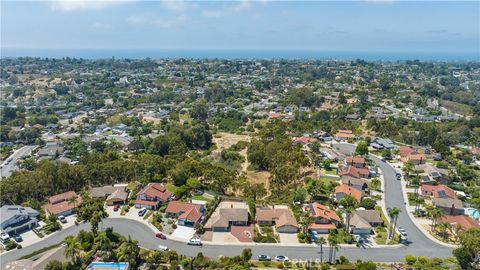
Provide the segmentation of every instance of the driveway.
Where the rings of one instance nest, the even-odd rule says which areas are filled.
[[[179,225],[173,232],[171,235],[174,238],[178,238],[179,240],[183,240],[187,241],[193,237],[195,233],[195,229],[191,227],[183,226]]]
[[[293,244],[297,244],[299,243],[298,238],[296,233],[278,233],[280,239],[280,243],[283,244],[289,244],[287,245]]]
[[[32,244],[39,241],[41,238],[36,235],[32,230],[28,230],[20,234],[23,240],[23,241],[19,243],[22,247],[31,245]]]

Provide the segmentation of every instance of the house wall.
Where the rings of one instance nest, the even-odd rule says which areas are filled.
[[[277,231],[280,233],[296,233],[298,232],[298,228],[294,226],[288,225],[284,225],[286,226],[282,226],[278,228],[277,227]]]
[[[354,228],[353,230],[352,228],[352,233],[355,234],[371,234],[371,230],[369,229],[362,229]]]

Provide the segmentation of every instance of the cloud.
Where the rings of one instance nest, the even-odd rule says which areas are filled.
[[[212,18],[221,17],[223,15],[221,11],[209,10],[205,10],[201,12],[204,17]]]
[[[430,29],[432,30],[428,30],[424,33],[435,35],[444,35],[457,36],[461,35],[460,33],[456,32],[451,32],[445,29]]]
[[[177,26],[183,24],[187,19],[186,15],[182,14],[173,19],[169,20],[155,20],[151,21],[151,24],[162,28],[169,28]]]
[[[236,2],[232,1],[235,4],[231,5],[230,5],[219,10],[205,10],[201,13],[204,17],[213,18],[221,17],[230,15],[231,14],[237,13],[245,11],[250,10],[252,6],[252,4],[251,0],[241,0]],[[263,0],[262,3],[265,3],[265,0]]]
[[[97,23],[92,24],[91,27],[97,29],[111,29],[112,27],[112,25],[110,24],[95,22]]]
[[[127,21],[131,23],[140,24],[138,23],[143,23],[147,22],[147,19],[145,17],[139,16],[131,16],[127,18]]]
[[[50,8],[55,11],[63,11],[70,12],[68,11],[91,10],[100,10],[109,7],[124,4],[129,2],[132,0],[104,0],[100,1],[90,0],[52,0],[50,3]]]
[[[194,8],[199,6],[198,3],[190,2],[188,2],[184,0],[162,0],[162,5],[167,9],[171,11],[180,12],[182,12],[190,8]]]

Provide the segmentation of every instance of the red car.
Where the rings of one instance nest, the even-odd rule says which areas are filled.
[[[115,204],[113,209],[115,212],[119,210],[120,209],[120,205],[119,204]]]
[[[167,239],[165,235],[161,233],[156,233],[156,235],[155,235],[157,238],[164,239],[164,240]]]

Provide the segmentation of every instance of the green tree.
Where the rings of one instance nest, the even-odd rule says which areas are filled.
[[[476,267],[480,266],[480,228],[472,228],[461,233],[459,239],[460,247],[454,250],[453,253],[457,259],[462,269],[476,269]]]
[[[75,264],[78,263],[79,259],[79,250],[81,249],[81,245],[80,244],[74,236],[69,236],[65,238],[65,244],[66,244],[65,248],[64,253],[66,257],[71,259]]]
[[[359,142],[356,148],[355,153],[357,155],[367,156],[369,152],[368,149],[368,143],[364,141],[360,141],[362,142]]]
[[[398,217],[401,212],[401,211],[399,208],[395,207],[393,208],[387,208],[387,211],[390,218],[390,223],[389,238],[392,238],[394,234],[393,234],[395,227],[396,229],[396,225],[398,218]]]
[[[191,117],[196,120],[203,121],[205,121],[208,117],[208,107],[207,102],[205,99],[201,99],[199,100],[193,104],[191,111]]]
[[[128,262],[132,267],[133,268],[135,268],[140,250],[139,246],[137,241],[131,239],[130,235],[129,235],[127,240],[120,245],[118,253],[119,259],[119,260]]]
[[[344,196],[339,202],[339,205],[343,206],[346,214],[346,231],[348,235],[350,232],[350,222],[351,214],[358,204],[357,200],[353,197],[349,195]]]
[[[324,263],[323,262],[323,245],[327,244],[326,243],[326,242],[325,238],[321,237],[319,237],[318,239],[317,237],[316,244],[320,246],[320,264]]]

